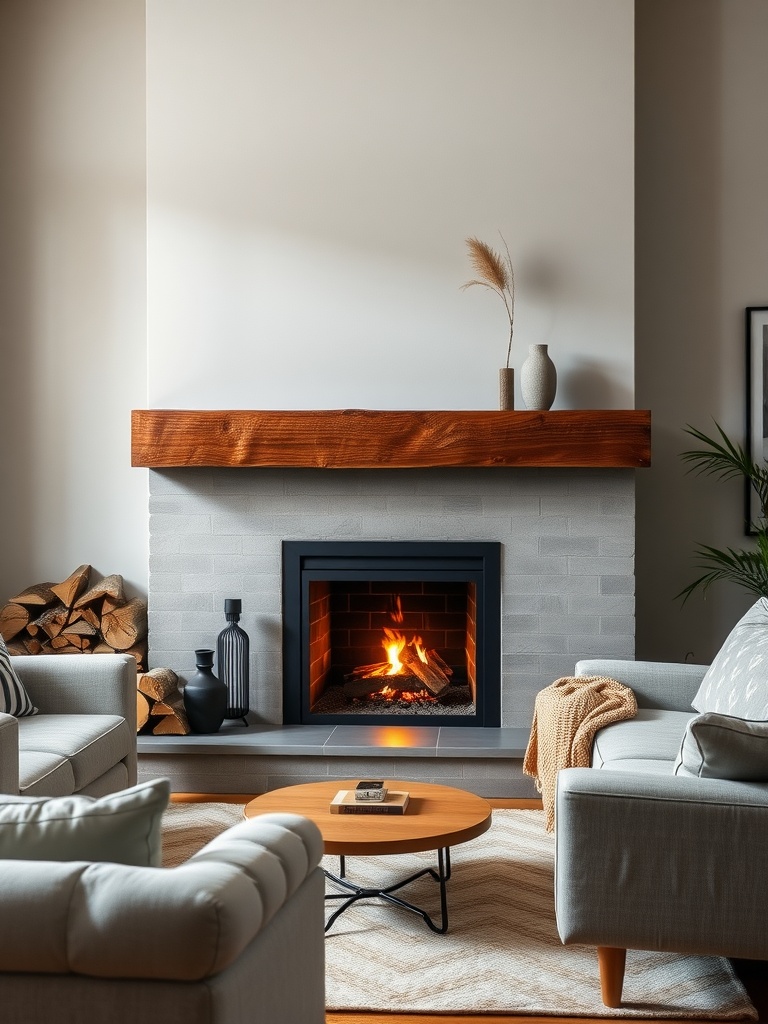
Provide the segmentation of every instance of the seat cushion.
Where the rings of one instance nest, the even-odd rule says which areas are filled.
[[[75,791],[74,775],[70,761],[59,755],[32,750],[34,751],[19,751],[19,792],[25,796],[63,796],[71,794]]]
[[[72,768],[75,792],[84,788],[130,753],[132,737],[127,722],[121,716],[109,715],[39,715],[19,720],[19,748],[21,753],[34,752],[55,755],[68,760]]]
[[[687,724],[694,717],[692,713],[641,708],[633,719],[612,724],[598,731],[593,744],[592,767],[616,770],[627,770],[671,774],[678,755]]]
[[[734,627],[707,671],[692,702],[693,708],[700,713],[714,712],[750,720],[768,720],[768,599],[763,597],[754,604]]]

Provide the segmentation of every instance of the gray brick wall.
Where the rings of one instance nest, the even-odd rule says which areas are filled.
[[[254,469],[190,469],[150,471],[149,665],[171,667],[185,679],[194,668],[194,648],[213,646],[224,623],[224,597],[243,598],[243,626],[251,638],[251,707],[264,722],[282,723],[281,606],[281,540],[490,540],[502,543],[502,725],[510,727],[529,727],[536,692],[559,676],[571,673],[576,659],[593,656],[634,657],[634,474],[632,470],[492,469],[350,471]]]

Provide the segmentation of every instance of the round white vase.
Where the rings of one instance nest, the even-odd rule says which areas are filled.
[[[557,374],[555,366],[548,354],[548,345],[544,344],[529,345],[529,353],[520,370],[520,387],[524,403],[528,410],[549,410],[554,401],[557,387]]]

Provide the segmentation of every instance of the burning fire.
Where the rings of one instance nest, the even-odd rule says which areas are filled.
[[[345,690],[352,699],[359,699],[363,697],[391,702],[422,703],[433,703],[448,685],[452,671],[435,650],[426,648],[421,636],[414,635],[410,640],[398,629],[383,627],[383,637],[381,645],[386,654],[386,660],[378,663],[358,666],[345,679]],[[393,623],[400,625],[404,620],[400,597],[395,597],[389,613]],[[384,677],[392,682],[366,684],[364,680],[377,680]]]

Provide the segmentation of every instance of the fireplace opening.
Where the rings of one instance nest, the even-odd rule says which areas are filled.
[[[409,717],[417,724],[500,725],[500,545],[492,543],[408,542],[285,542],[283,546],[284,715],[285,723],[400,724]]]

